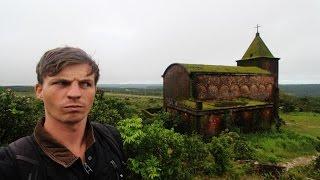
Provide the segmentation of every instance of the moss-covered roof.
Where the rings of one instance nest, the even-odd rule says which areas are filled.
[[[256,35],[254,39],[245,53],[242,58],[242,60],[251,59],[261,57],[275,58],[270,51],[263,41],[259,35],[259,33],[256,33]]]
[[[203,101],[202,103],[203,105],[202,110],[215,110],[228,108],[237,107],[246,107],[250,106],[265,105],[269,103],[267,102],[261,101],[248,99],[244,98],[240,98],[238,99],[226,101]],[[182,100],[178,101],[178,105],[182,106],[186,108],[192,109],[196,109],[196,103],[194,100],[190,99],[186,100]]]
[[[214,65],[193,64],[179,64],[181,65],[186,69],[189,74],[194,73],[214,73],[239,74],[270,74],[270,72],[257,67],[248,67],[232,66]]]

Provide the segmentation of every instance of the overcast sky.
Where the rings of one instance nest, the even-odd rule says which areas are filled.
[[[100,0],[90,0],[85,1],[77,0],[0,0],[0,85],[33,85],[36,81],[35,66],[42,55],[46,50],[62,46],[73,46],[82,48],[90,54],[99,64],[101,71],[100,83],[162,83],[162,75],[167,66],[174,62],[185,63],[222,65],[236,65],[235,61],[241,58],[254,38],[256,30],[253,26],[262,25],[259,29],[260,35],[274,56],[280,58],[280,72],[279,79],[281,84],[304,83],[320,83],[320,0],[233,0]]]

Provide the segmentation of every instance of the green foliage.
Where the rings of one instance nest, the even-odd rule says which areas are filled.
[[[160,111],[153,119],[153,121],[156,122],[160,123],[162,122],[165,128],[169,129],[173,128],[176,132],[183,132],[183,126],[182,119],[180,115],[172,115],[169,113],[164,111]]]
[[[284,112],[302,111],[305,112],[313,112],[320,113],[320,97],[298,97],[283,93],[280,93],[280,109]]]
[[[167,127],[174,127],[172,126],[171,125],[171,121],[172,123],[170,116],[170,114],[169,113],[162,110],[161,110],[152,117],[151,118],[149,117],[145,117],[144,121],[143,119],[143,124],[151,124],[155,122],[162,123],[164,123],[167,128],[166,124],[169,123],[170,123],[170,126]]]
[[[242,160],[250,160],[255,158],[255,152],[254,148],[249,145],[247,141],[239,139],[238,138],[235,142],[234,147],[235,159]]]
[[[145,136],[145,134],[142,130],[143,125],[142,124],[142,119],[138,118],[133,118],[131,119],[126,119],[118,122],[118,129],[120,132],[124,142],[125,147],[129,146],[130,145],[138,145],[141,143],[141,139]]]
[[[198,174],[206,175],[223,174],[233,167],[232,162],[235,159],[250,159],[254,156],[254,152],[250,146],[240,138],[239,134],[232,132],[224,133],[217,137],[213,137],[209,143],[205,143],[200,136],[196,134],[188,135],[184,135],[177,133],[172,129],[166,129],[164,126],[164,119],[168,118],[168,114],[163,112],[154,118],[151,124],[144,124],[140,118],[134,118],[128,119],[118,122],[118,128],[125,142],[124,147],[129,157],[129,167],[134,174],[132,177],[140,177],[144,179],[149,179],[158,178],[169,179],[173,177],[177,179],[188,179]]]
[[[292,95],[300,97],[307,97],[305,96],[312,97],[320,97],[320,84],[280,84],[279,86],[280,90]]]
[[[315,146],[320,141],[313,137],[296,133],[292,131],[284,130],[279,132],[274,130],[261,133],[254,133],[243,135],[248,142],[250,142],[251,146],[255,149],[256,159],[260,162],[264,162],[275,163],[302,156],[313,154],[316,152]]]
[[[190,173],[190,175],[201,174],[214,174],[216,169],[216,162],[213,155],[210,153],[208,144],[205,143],[198,134],[193,134],[189,136],[185,136],[184,140],[185,154],[183,158],[186,171]]]
[[[231,164],[231,159],[232,155],[231,154],[230,147],[227,146],[229,145],[222,142],[218,138],[214,138],[211,143],[209,147],[210,152],[213,156],[215,160],[216,164],[216,173],[220,175],[227,171],[230,168]]]
[[[146,155],[148,156],[140,156],[135,159],[129,159],[130,164],[129,165],[132,171],[140,175],[145,179],[155,179],[160,177],[160,173],[161,169],[159,167],[160,163],[156,156],[150,155]]]
[[[112,97],[104,96],[104,95],[103,91],[98,91],[96,94],[95,100],[91,111],[89,116],[91,120],[99,122],[103,124],[107,124],[115,126],[120,120],[130,117],[133,115],[134,110],[130,107],[123,101],[119,99]]]
[[[320,130],[319,132],[320,124],[320,114],[316,113],[308,112],[292,112],[288,113],[280,113],[280,117],[287,123],[282,127],[288,130],[293,131],[300,134],[307,135],[320,138]]]
[[[287,94],[283,93],[280,93],[280,109],[284,112],[292,112],[296,110],[297,101],[297,97],[291,96]]]
[[[214,158],[215,162],[216,165],[215,170],[218,175],[220,175],[231,169],[232,165],[231,163],[235,156],[234,151],[234,147],[235,141],[237,141],[239,137],[240,136],[236,133],[232,132],[227,133],[223,133],[218,136],[220,137],[213,137],[211,141],[208,145],[210,153],[211,153]]]
[[[180,155],[183,154],[183,142],[184,138],[183,135],[176,133],[172,130],[164,129],[161,123],[155,123],[148,125],[142,126],[142,120],[138,118],[133,118],[124,120],[118,123],[118,127],[123,138],[125,142],[132,142],[124,144],[130,158],[129,161],[129,167],[132,171],[140,176],[145,179],[151,179],[159,176],[164,177],[172,177],[176,175],[181,175],[184,173],[178,172],[182,170],[182,165],[180,159]],[[145,172],[152,172],[153,176],[149,174]]]
[[[21,137],[31,134],[35,125],[37,120],[43,115],[43,108],[42,103],[31,97],[20,96],[16,96],[14,92],[9,89],[7,90],[0,90],[0,144],[7,144]]]
[[[241,134],[241,138],[237,133],[225,132],[216,137],[212,137],[208,141],[204,141],[200,135],[195,134],[187,135],[178,133],[187,127],[181,125],[181,119],[172,117],[166,112],[159,112],[153,118],[138,118],[139,110],[147,107],[151,104],[156,107],[162,104],[161,99],[156,98],[124,97],[108,97],[102,92],[98,92],[91,114],[91,119],[103,123],[116,124],[124,141],[124,148],[129,158],[128,166],[131,171],[129,178],[134,179],[182,179],[222,177],[229,177],[234,180],[246,174],[251,167],[237,164],[237,160],[246,160],[254,159],[260,162],[270,162],[275,163],[300,156],[314,154],[320,146],[320,139],[314,138],[320,135],[318,130],[320,126],[319,114],[313,113],[294,112],[280,115],[288,123],[281,132],[272,131],[268,132],[248,134]],[[20,137],[31,133],[36,122],[43,114],[43,107],[41,102],[32,97],[16,96],[11,90],[0,90],[0,144],[6,144]],[[292,172],[289,177],[303,177],[303,171],[308,172],[308,177],[319,179],[319,170],[315,170],[320,162],[319,158],[307,169]],[[296,99],[292,101],[293,110],[298,111],[310,108],[314,101],[308,99]],[[238,130],[232,128],[234,123],[230,112],[225,112],[223,120],[224,126],[233,131]],[[258,126],[260,122],[254,121]],[[287,98],[282,103],[291,99]]]

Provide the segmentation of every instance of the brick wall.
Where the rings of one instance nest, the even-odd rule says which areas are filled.
[[[200,100],[229,100],[241,97],[244,97],[261,100],[271,100],[272,96],[273,89],[274,83],[274,76],[252,75],[199,75],[195,77],[196,89],[196,97]]]

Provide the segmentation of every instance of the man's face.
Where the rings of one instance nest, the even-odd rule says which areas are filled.
[[[46,120],[55,120],[64,123],[76,123],[86,119],[91,108],[94,100],[96,89],[94,78],[94,74],[88,75],[91,71],[91,67],[87,64],[77,64],[75,65],[69,65],[63,68],[57,75],[53,76],[46,76],[43,81],[43,84],[38,84],[36,87],[36,94],[39,99],[43,100],[45,109],[45,116]]]

